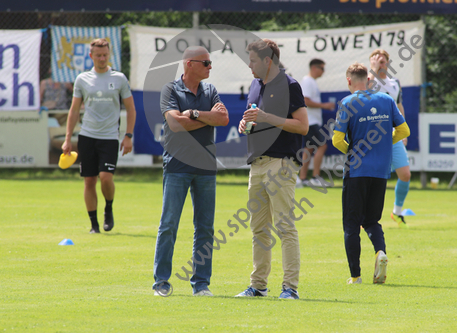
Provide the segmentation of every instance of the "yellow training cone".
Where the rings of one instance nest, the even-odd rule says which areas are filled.
[[[69,168],[70,166],[74,164],[78,156],[78,153],[74,151],[70,153],[72,154],[71,155],[67,155],[62,153],[60,157],[59,162],[58,164],[60,168],[65,169]]]

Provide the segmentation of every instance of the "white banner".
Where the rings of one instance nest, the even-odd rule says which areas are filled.
[[[154,68],[177,63],[177,77],[183,72],[180,57],[187,46],[204,45],[211,54],[213,63],[209,81],[217,87],[219,93],[238,94],[242,85],[247,90],[253,77],[247,65],[247,54],[244,50],[247,44],[253,41],[253,37],[273,39],[280,47],[280,59],[287,72],[299,81],[308,73],[310,59],[319,58],[326,62],[326,73],[318,80],[322,92],[348,91],[345,76],[348,66],[357,61],[369,66],[369,54],[376,48],[384,49],[391,55],[391,73],[400,79],[403,87],[421,85],[421,50],[424,45],[424,24],[420,21],[414,22],[320,30],[272,32],[268,31],[248,32],[241,30],[233,31],[217,30],[223,26],[214,26],[208,25],[209,29],[191,30],[137,26],[129,26],[131,53],[131,62],[130,83],[133,90],[144,90],[145,77],[155,57],[161,55],[164,61],[155,64]]]
[[[0,111],[37,110],[40,108],[39,75],[40,61],[41,30],[0,30]]]
[[[425,114],[420,114],[419,122],[420,138],[420,153],[422,161],[422,170],[427,171],[457,171],[457,154],[456,156],[457,143],[456,139],[457,133],[457,114],[448,114],[429,113]]]
[[[18,112],[14,111],[12,112],[0,112],[0,167],[43,167],[48,166],[48,152],[49,140],[47,128],[48,124],[48,117],[46,113],[40,115],[35,111],[30,111]]]

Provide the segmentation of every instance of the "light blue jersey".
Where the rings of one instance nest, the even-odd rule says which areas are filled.
[[[349,145],[347,159],[344,169],[344,177],[368,177],[388,179],[391,173],[392,147],[392,133],[393,127],[397,127],[405,121],[398,108],[394,99],[387,94],[371,93],[368,91],[358,91],[353,94],[343,99],[338,112],[337,120],[335,124],[335,130],[345,133]]]

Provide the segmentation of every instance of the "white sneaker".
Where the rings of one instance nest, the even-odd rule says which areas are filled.
[[[316,178],[318,177],[314,177],[310,179],[310,184],[316,187],[324,187],[323,182],[321,183],[320,179]]]
[[[331,187],[331,185],[326,182],[322,177],[318,175],[318,176],[313,177],[310,181],[311,185],[315,186],[316,187]]]
[[[385,283],[386,277],[386,271],[388,260],[387,256],[386,255],[383,251],[378,251],[377,256],[376,254],[375,268],[373,280],[373,283]]]
[[[203,289],[198,292],[193,294],[193,296],[212,296],[214,295],[210,292],[211,291],[207,289]]]
[[[354,278],[350,277],[347,281],[347,284],[362,284],[362,280],[361,277]]]
[[[301,179],[299,179],[301,178],[297,176],[295,187],[296,188],[301,188],[303,187],[303,183]]]

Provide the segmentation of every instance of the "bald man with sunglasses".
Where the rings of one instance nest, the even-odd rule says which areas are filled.
[[[188,47],[183,54],[184,73],[179,79],[164,85],[161,94],[161,109],[164,119],[163,187],[163,208],[157,237],[154,264],[154,295],[169,295],[171,288],[169,281],[172,269],[172,260],[179,222],[184,204],[189,188],[191,193],[194,211],[193,274],[190,280],[194,296],[213,296],[208,287],[212,271],[212,249],[214,230],[215,198],[217,164],[215,159],[214,126],[225,126],[229,123],[228,113],[215,88],[212,84],[200,81],[208,78],[212,67],[209,52],[203,47]]]

